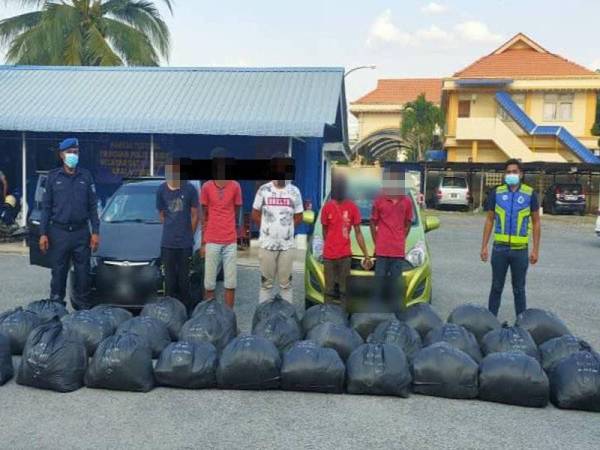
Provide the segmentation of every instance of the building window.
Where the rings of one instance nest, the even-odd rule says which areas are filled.
[[[525,112],[525,94],[523,93],[517,93],[511,95],[512,100]],[[508,114],[505,109],[498,105],[498,115],[502,120],[506,121],[511,120],[511,118]]]
[[[470,113],[471,101],[469,100],[459,100],[458,107],[458,117],[461,118],[466,118],[470,117]]]
[[[572,116],[573,108],[574,94],[570,93],[571,94],[546,94],[544,97],[544,102],[543,113],[544,121],[572,121]]]

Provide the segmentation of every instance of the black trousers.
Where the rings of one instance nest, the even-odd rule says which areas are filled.
[[[90,287],[90,233],[88,227],[83,227],[77,230],[71,231],[51,226],[49,232],[49,241],[52,263],[51,276],[51,298],[55,300],[64,301],[66,293],[66,285],[69,268],[72,262],[74,279],[72,301],[82,308],[90,307],[88,303]]]
[[[170,248],[162,247],[161,252],[161,258],[165,273],[165,295],[179,299],[189,310],[195,306],[195,302],[193,302],[190,293],[190,259],[192,255],[192,248]]]

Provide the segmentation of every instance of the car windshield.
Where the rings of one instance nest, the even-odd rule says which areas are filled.
[[[360,211],[362,224],[368,224],[371,216],[373,202],[381,190],[381,185],[376,183],[362,184],[354,184],[350,183],[348,187],[348,198],[355,202]],[[413,220],[412,224],[413,226],[418,224],[418,217],[416,209],[416,205],[413,197],[411,195],[410,197],[413,209]]]
[[[582,186],[578,184],[566,184],[562,185],[559,185],[558,188],[561,193],[568,195],[577,195],[581,193],[582,193]]]
[[[442,180],[442,186],[444,187],[459,188],[466,188],[467,186],[467,182],[465,178],[459,177],[444,177]]]
[[[110,223],[123,223],[128,222],[151,223],[160,223],[158,212],[156,208],[156,189],[146,188],[132,189],[130,188],[117,191],[104,210],[102,216],[102,221]]]

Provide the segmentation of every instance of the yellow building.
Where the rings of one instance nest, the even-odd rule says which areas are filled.
[[[600,90],[600,75],[581,66],[549,52],[523,34],[518,34],[499,48],[443,81],[442,102],[446,117],[446,145],[448,162],[500,162],[512,157],[527,162],[538,161],[557,162],[600,162],[594,154],[597,150],[597,137],[591,135],[591,130],[595,122],[597,97]]]
[[[441,97],[442,79],[420,78],[418,79],[385,79],[379,80],[375,89],[350,104],[350,111],[358,119],[358,140],[360,141],[381,132],[392,132],[399,133],[402,107],[408,102],[414,101],[421,94],[425,94],[427,100],[439,105]]]

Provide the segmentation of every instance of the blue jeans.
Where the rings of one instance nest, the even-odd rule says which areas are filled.
[[[499,309],[506,276],[509,266],[510,268],[516,316],[526,309],[526,293],[525,289],[526,279],[526,275],[529,263],[528,254],[528,249],[512,249],[508,246],[504,245],[494,245],[491,258],[492,274],[492,285],[489,297],[489,309],[494,315],[498,314]]]
[[[402,275],[404,258],[377,256],[375,266],[375,276],[377,279],[375,289],[375,299],[389,305],[397,305],[398,298],[402,304],[404,297],[404,288]]]

